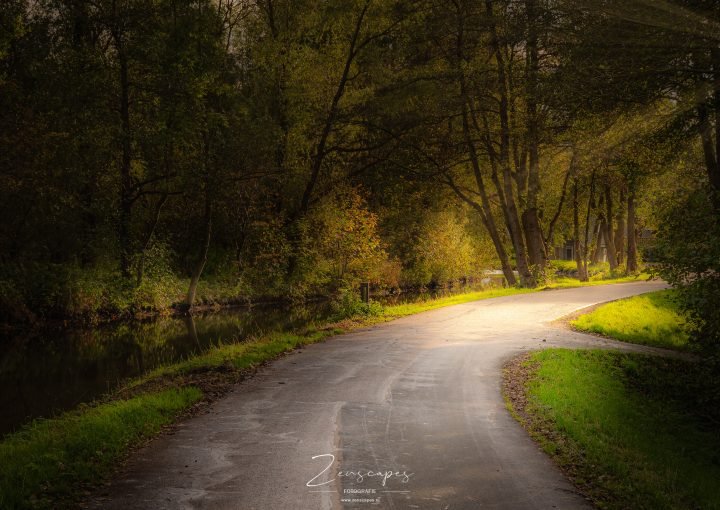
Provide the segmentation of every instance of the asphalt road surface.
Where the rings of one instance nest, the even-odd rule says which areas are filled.
[[[661,282],[644,282],[533,293],[468,303],[427,312],[334,338],[276,361],[210,407],[210,412],[181,423],[174,434],[161,437],[135,455],[95,507],[118,509],[177,509],[304,510],[345,508],[430,509],[586,509],[587,503],[507,412],[501,394],[502,364],[523,351],[559,346],[613,348],[653,353],[653,348],[630,345],[576,333],[549,322],[589,305],[664,288]]]

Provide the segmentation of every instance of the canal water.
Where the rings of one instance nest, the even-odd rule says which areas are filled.
[[[332,316],[332,306],[327,302],[288,306],[259,306],[224,309],[216,312],[184,317],[158,317],[152,319],[114,322],[91,327],[48,327],[0,333],[0,436],[13,431],[35,418],[48,417],[91,401],[112,390],[124,381],[143,374],[157,367],[199,354],[221,343],[242,342],[265,333],[299,329],[311,323],[326,320]],[[421,293],[408,293],[376,299],[389,304],[418,301],[468,291],[474,288],[466,286]]]

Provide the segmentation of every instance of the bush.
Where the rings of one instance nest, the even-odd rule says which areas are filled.
[[[555,272],[560,273],[568,274],[573,273],[577,270],[577,266],[575,260],[561,260],[549,260],[549,267],[555,270]]]
[[[384,308],[380,303],[373,301],[365,303],[361,300],[358,289],[343,289],[338,298],[333,304],[333,320],[340,320],[360,316],[365,317],[382,315]]]
[[[591,280],[599,280],[604,279],[610,275],[610,268],[608,262],[601,262],[597,263],[588,265],[588,275]]]
[[[433,284],[442,285],[465,278],[482,276],[484,270],[490,263],[482,252],[483,246],[471,235],[469,222],[465,221],[451,211],[442,211],[427,215],[412,248],[413,255],[401,277],[403,284],[412,286]]]

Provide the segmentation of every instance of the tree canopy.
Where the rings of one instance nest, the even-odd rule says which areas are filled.
[[[500,269],[509,285],[536,286],[547,280],[550,259],[572,257],[581,279],[589,279],[588,265],[605,258],[612,273],[637,272],[641,259],[659,256],[643,242],[660,232],[668,278],[680,286],[702,275],[702,289],[715,288],[717,243],[702,242],[703,232],[714,232],[720,212],[720,6],[708,1],[422,0],[361,0],[316,2],[280,0],[9,0],[0,5],[0,215],[0,276],[4,313],[12,318],[158,307],[201,300],[322,295],[357,286],[361,280],[389,288],[444,284]],[[695,229],[671,219],[688,207],[698,214],[683,216]],[[691,260],[680,246],[694,245],[704,258]],[[698,324],[714,324],[712,316],[697,312]]]

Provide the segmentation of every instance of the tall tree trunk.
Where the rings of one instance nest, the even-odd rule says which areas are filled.
[[[633,273],[638,270],[637,253],[637,248],[635,224],[635,193],[633,189],[630,189],[628,193],[627,208],[628,212],[627,223],[627,273]]]
[[[516,285],[517,281],[506,250],[496,224],[491,205],[480,169],[478,156],[473,142],[470,137],[469,128],[467,124],[467,108],[463,107],[463,112],[465,140],[468,150],[475,177],[476,183],[481,200],[481,204],[477,204],[468,197],[450,180],[450,185],[459,196],[472,205],[480,214],[481,220],[490,236],[499,259],[504,276],[510,286]]]
[[[615,233],[615,251],[617,258],[618,265],[624,264],[625,242],[625,238],[626,228],[625,219],[626,197],[624,188],[620,188],[619,203],[617,218],[617,227]]]
[[[503,273],[509,285],[516,285],[517,281],[496,224],[480,166],[476,147],[470,132],[470,121],[469,102],[466,81],[463,66],[465,60],[463,51],[464,37],[464,18],[461,12],[458,12],[457,57],[461,99],[463,135],[465,144],[467,148],[478,192],[481,199],[480,205],[468,197],[455,185],[450,176],[448,176],[448,183],[459,197],[463,199],[477,210],[486,229],[490,236],[501,264]]]
[[[503,180],[502,186],[496,184],[502,203],[508,229],[515,253],[516,263],[522,287],[535,287],[537,283],[529,267],[526,247],[515,197],[510,158],[510,126],[508,112],[508,89],[505,65],[505,59],[501,50],[498,32],[494,21],[495,17],[491,0],[485,0],[486,12],[490,20],[490,41],[497,68],[498,82],[500,128],[500,152],[499,157]]]
[[[526,80],[527,136],[528,153],[529,159],[527,201],[526,208],[522,215],[522,219],[527,245],[529,263],[538,270],[542,270],[546,263],[547,254],[539,218],[537,201],[540,191],[539,164],[539,135],[537,97],[537,86],[539,62],[537,32],[537,0],[526,0],[526,8],[528,19],[527,58]]]
[[[593,246],[591,260],[591,264],[597,264],[600,262],[601,254],[601,241],[603,237],[604,233],[604,227],[605,223],[604,218],[601,218],[596,227],[595,232],[595,242]]]
[[[528,257],[528,263],[534,267],[536,271],[540,271],[545,267],[547,260],[547,250],[544,242],[542,229],[537,212],[537,208],[534,208],[525,210],[522,216],[523,227],[527,243]]]
[[[588,258],[590,247],[593,242],[593,236],[595,229],[595,218],[592,211],[595,209],[595,189],[596,169],[593,169],[591,176],[590,187],[585,222],[584,241],[582,244],[582,259],[584,267],[586,281],[589,277],[587,265],[588,265]]]
[[[609,182],[606,182],[605,187],[606,222],[604,231],[607,257],[609,265],[611,270],[615,270],[618,266],[618,264],[615,247],[615,242],[613,228],[613,204],[611,187]]]
[[[511,240],[515,254],[515,259],[520,279],[520,284],[524,287],[533,287],[537,284],[529,268],[523,235],[523,231],[518,216],[517,208],[515,204],[513,186],[511,180],[507,176],[509,172],[509,166],[503,166],[503,177],[502,182],[498,175],[497,166],[497,162],[491,156],[491,179],[495,187],[508,234]],[[503,165],[502,156],[500,158],[500,164]]]
[[[579,214],[579,202],[577,178],[575,178],[573,185],[573,248],[578,275],[578,279],[583,282],[588,281],[587,266],[581,247],[580,233]]]

